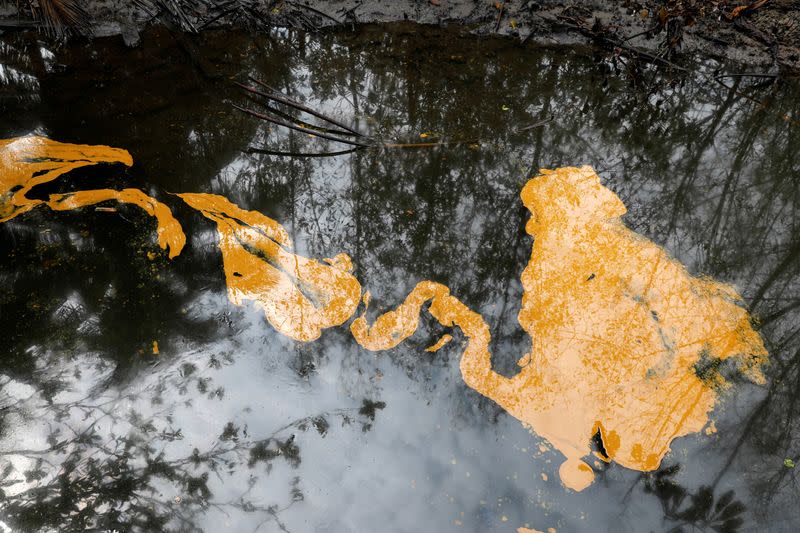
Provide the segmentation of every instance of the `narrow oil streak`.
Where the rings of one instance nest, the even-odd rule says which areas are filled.
[[[357,308],[361,293],[360,284],[350,272],[353,266],[348,255],[340,254],[331,259],[325,259],[326,264],[294,254],[290,251],[291,241],[285,229],[275,221],[258,212],[243,210],[222,196],[196,193],[187,193],[178,195],[189,205],[217,224],[229,299],[236,305],[242,305],[244,300],[251,300],[264,311],[267,319],[274,328],[283,334],[300,341],[310,341],[318,338],[323,329],[340,325],[349,319]]]
[[[12,139],[0,140],[0,222],[4,222],[43,203],[42,200],[31,199],[26,196],[34,186],[53,181],[64,174],[75,169],[100,163],[121,163],[130,167],[133,163],[131,155],[125,150],[103,146],[78,145],[62,143],[38,136],[31,136]]]
[[[424,349],[428,352],[436,352],[454,339],[450,334],[445,334],[434,344]]]
[[[165,250],[169,248],[169,258],[177,257],[185,243],[185,234],[167,206],[148,196],[138,189],[113,190],[109,189],[87,190],[64,194],[52,194],[47,200],[31,199],[26,196],[35,186],[53,181],[71,170],[100,163],[120,163],[130,166],[133,162],[128,151],[104,146],[93,146],[62,143],[41,137],[32,136],[0,141],[0,222],[5,222],[40,205],[45,205],[54,210],[70,210],[110,200],[137,205],[158,221],[157,233],[159,245]]]
[[[558,471],[565,486],[581,491],[593,482],[594,472],[582,459],[590,453],[590,439],[599,430],[609,459],[640,472],[657,469],[673,439],[702,429],[716,400],[716,391],[726,383],[719,374],[700,376],[696,368],[703,363],[733,358],[744,375],[758,383],[765,381],[759,369],[768,356],[761,339],[751,326],[749,314],[739,305],[741,298],[733,288],[710,279],[693,277],[660,247],[625,227],[620,218],[627,211],[618,197],[602,185],[591,167],[544,170],[525,185],[520,196],[532,215],[525,229],[536,238],[529,263],[522,275],[523,299],[518,321],[532,339],[531,352],[520,358],[521,372],[509,379],[491,370],[490,333],[483,319],[450,294],[445,286],[422,281],[396,310],[386,313],[369,326],[362,315],[350,327],[356,340],[367,349],[382,350],[394,347],[416,331],[420,309],[428,301],[430,314],[445,326],[459,326],[469,342],[459,364],[465,384],[493,400],[561,451],[566,459]]]
[[[137,189],[114,190],[110,189],[98,189],[51,195],[46,202],[47,206],[54,210],[70,210],[110,200],[137,205],[157,220],[157,236],[159,245],[164,251],[168,249],[170,260],[180,254],[186,242],[186,238],[181,226],[167,206]]]

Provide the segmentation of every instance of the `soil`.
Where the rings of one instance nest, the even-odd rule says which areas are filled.
[[[359,24],[405,21],[431,25],[457,25],[478,35],[498,35],[546,44],[594,43],[612,52],[635,56],[646,61],[670,64],[682,56],[695,55],[723,58],[764,71],[797,71],[800,67],[800,5],[794,0],[576,0],[569,2],[554,0],[514,0],[505,2],[485,0],[212,0],[206,3],[193,0],[91,0],[83,4],[87,23],[77,32],[93,36],[121,35],[130,46],[138,45],[140,31],[151,24],[165,24],[179,30],[191,32],[228,25],[262,28],[277,26],[315,31],[340,27],[354,27]],[[38,26],[34,16],[17,2],[0,3],[0,29]]]

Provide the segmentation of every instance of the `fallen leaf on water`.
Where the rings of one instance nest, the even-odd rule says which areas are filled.
[[[790,458],[786,458],[783,463],[785,467],[790,468],[794,468],[795,466],[795,462]]]
[[[659,20],[661,26],[665,25],[666,22],[669,16],[669,12],[668,11],[665,7],[661,7],[658,14]]]
[[[753,11],[758,9],[766,4],[768,0],[758,0],[750,4],[741,6],[735,7],[727,18],[731,20],[749,11]]]

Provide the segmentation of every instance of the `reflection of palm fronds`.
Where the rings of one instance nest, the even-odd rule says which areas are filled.
[[[39,80],[37,76],[39,72],[36,68],[35,61],[41,57],[41,49],[25,41],[8,39],[4,42],[0,42],[0,116],[11,111],[18,102],[23,105],[32,104],[39,101]]]

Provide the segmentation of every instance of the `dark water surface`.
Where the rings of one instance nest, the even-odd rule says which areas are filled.
[[[100,167],[74,172],[47,191],[106,186],[139,188],[171,206],[190,238],[185,252],[171,261],[154,245],[154,221],[135,207],[121,205],[116,212],[35,210],[0,226],[0,528],[16,531],[509,531],[525,526],[547,531],[794,531],[800,528],[797,476],[800,465],[800,162],[800,91],[783,80],[758,87],[748,78],[713,79],[720,65],[702,64],[680,78],[646,70],[637,74],[584,50],[524,48],[508,41],[461,38],[443,31],[400,28],[335,35],[207,33],[189,38],[153,29],[134,50],[114,38],[58,46],[31,34],[0,36],[0,139],[35,133],[70,143],[104,144],[128,149],[136,162],[132,168]],[[258,309],[229,304],[213,224],[179,202],[168,192],[212,192],[277,219],[290,231],[300,253],[317,258],[347,252],[378,310],[396,305],[422,279],[442,282],[491,324],[495,369],[509,376],[530,342],[516,321],[523,290],[518,279],[532,247],[518,191],[538,168],[591,164],[629,208],[625,223],[667,249],[692,271],[736,285],[750,306],[771,356],[766,387],[735,380],[712,415],[718,432],[678,438],[657,473],[644,474],[614,465],[602,466],[594,484],[580,494],[564,489],[556,471],[563,458],[489,400],[465,387],[458,370],[459,341],[433,355],[422,350],[443,331],[430,320],[408,342],[385,354],[364,351],[341,326],[310,343],[293,342],[272,330]],[[341,150],[341,146],[268,125],[231,108],[249,100],[230,80],[246,81],[248,74],[386,141],[467,140],[438,148],[367,150],[330,158],[286,158],[246,152],[250,146],[297,152]],[[523,128],[551,117],[543,127]]]

